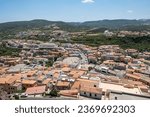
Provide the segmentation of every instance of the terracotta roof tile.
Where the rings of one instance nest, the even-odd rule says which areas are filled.
[[[35,84],[37,82],[34,80],[24,80],[23,79],[22,84]]]
[[[40,94],[41,94],[45,93],[46,87],[47,86],[39,86],[35,87],[27,88],[26,92],[25,93],[29,95]]]
[[[56,85],[59,86],[69,86],[70,82],[58,81]]]
[[[100,94],[102,93],[102,89],[101,88],[89,87],[85,87],[83,86],[82,88],[82,85],[80,91],[87,92],[91,93]]]

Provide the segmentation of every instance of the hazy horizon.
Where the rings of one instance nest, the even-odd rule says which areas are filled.
[[[18,21],[28,21],[36,19],[42,19],[50,21],[55,21],[74,22],[96,21],[106,19],[110,20],[117,19],[132,19],[130,20],[137,19],[150,19],[149,13],[150,9],[150,0],[0,0],[0,12],[1,16],[0,19],[0,23]]]
[[[41,20],[49,21],[56,22],[60,22],[73,23],[81,23],[93,21],[98,21],[111,20],[109,21],[114,20],[150,20],[150,19],[107,19],[93,20],[84,21],[78,22],[80,21],[76,22],[78,21],[67,21],[55,20],[41,19],[30,19],[32,20],[28,19],[30,20],[20,20],[12,21],[0,22],[0,23],[4,23],[17,22],[28,21]]]

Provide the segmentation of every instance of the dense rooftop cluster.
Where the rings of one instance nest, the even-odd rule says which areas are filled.
[[[140,52],[134,49],[128,49],[124,50],[117,45],[104,45],[96,47],[93,47],[81,44],[61,43],[42,42],[35,40],[6,40],[2,43],[7,47],[12,48],[16,48],[20,49],[19,55],[17,57],[5,56],[0,56],[0,98],[3,99],[53,99],[100,99],[104,100],[125,99],[150,99],[150,52]]]

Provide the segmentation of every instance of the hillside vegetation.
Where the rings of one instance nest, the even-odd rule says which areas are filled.
[[[77,43],[84,44],[92,46],[108,45],[110,44],[110,45],[114,44],[115,45],[119,45],[123,48],[125,49],[130,48],[134,48],[139,50],[140,51],[150,51],[150,38],[149,36],[139,37],[114,37],[108,38],[102,35],[100,36],[86,36],[75,38],[72,39],[72,43]]]
[[[15,22],[1,23],[0,26],[0,40],[9,39],[14,39],[15,35],[19,32],[21,31],[32,30],[37,29],[41,31],[47,26],[54,25],[54,24],[59,27],[62,30],[70,32],[77,32],[84,31],[88,33],[102,33],[106,30],[115,31],[123,30],[132,31],[150,31],[150,20],[125,20],[122,19],[118,20],[106,20],[92,21],[80,23],[81,22],[72,22],[52,21],[42,20],[22,21]],[[88,36],[84,35],[86,36],[81,36],[74,38],[72,38],[70,42],[73,43],[80,43],[89,45],[94,46],[104,45],[111,44],[115,44],[119,45],[123,48],[133,48],[138,49],[141,51],[148,50],[146,51],[150,50],[150,38],[149,36],[141,37],[124,37],[120,38],[118,37],[114,37],[108,38],[103,35],[95,36]],[[49,37],[48,39],[46,34],[46,36],[39,36],[39,35],[35,38],[38,40],[49,41]],[[2,46],[0,52],[6,54],[10,52],[9,48],[2,48]],[[28,38],[28,37],[24,39],[35,39],[33,38]],[[61,42],[65,42],[66,41],[60,40]],[[47,29],[45,30],[49,30],[51,29]]]

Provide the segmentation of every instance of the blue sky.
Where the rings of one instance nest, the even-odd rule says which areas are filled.
[[[150,0],[0,0],[0,22],[17,21],[27,20],[40,19],[45,19],[53,21],[66,21],[73,22],[71,21],[78,22],[89,21],[93,20],[112,19],[149,19],[150,17]]]

